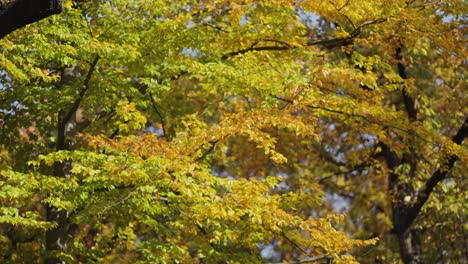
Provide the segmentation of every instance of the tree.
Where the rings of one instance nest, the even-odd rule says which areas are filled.
[[[116,1],[77,1],[64,12],[14,32],[0,41],[0,82],[0,135],[1,215],[2,260],[19,263],[38,258],[48,263],[67,262],[130,262],[181,263],[324,262],[351,263],[356,260],[365,263],[385,262],[424,263],[466,260],[466,247],[457,243],[466,239],[466,184],[463,179],[467,158],[465,139],[467,133],[466,102],[463,90],[466,59],[463,37],[463,2],[390,1],[199,1]]]
[[[1,38],[16,29],[23,27],[28,24],[41,20],[51,15],[60,13],[62,10],[62,0],[0,0],[0,25],[2,25],[0,29],[0,38]]]

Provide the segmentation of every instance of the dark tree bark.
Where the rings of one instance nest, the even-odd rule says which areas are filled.
[[[389,191],[393,197],[391,204],[392,214],[393,233],[397,236],[402,261],[406,264],[420,264],[424,262],[423,258],[420,238],[417,230],[415,230],[413,224],[420,213],[422,208],[438,183],[444,180],[449,172],[453,167],[458,158],[457,156],[451,156],[447,162],[445,170],[438,169],[426,181],[423,188],[417,192],[411,184],[416,172],[417,168],[416,156],[411,148],[399,158],[397,154],[386,144],[380,142],[380,146],[388,167],[392,171],[388,177],[388,185]],[[410,122],[416,121],[418,117],[418,112],[413,99],[404,88],[401,95],[408,118]],[[465,119],[463,123],[451,140],[456,144],[461,145],[464,140],[468,135],[468,119]],[[398,62],[397,67],[399,75],[404,79],[408,78],[405,66],[403,62],[402,47],[397,47],[395,57]],[[399,166],[406,164],[411,168],[406,175],[400,175],[394,170]],[[408,177],[405,179],[400,179],[400,177]]]
[[[2,38],[13,31],[26,25],[43,19],[51,15],[61,13],[63,0],[0,0],[0,38]]]
[[[46,250],[50,255],[45,258],[44,263],[49,264],[66,263],[55,256],[56,253],[66,251],[68,242],[71,235],[72,224],[66,211],[60,211],[52,206],[46,205],[46,213],[47,221],[57,223],[57,227],[53,229],[49,229],[46,233],[46,242],[45,246]],[[82,101],[90,87],[90,81],[100,59],[97,55],[94,60],[91,62],[90,67],[83,82],[83,86],[74,102],[69,109],[64,109],[58,112],[57,129],[56,151],[67,150],[72,149],[68,141],[67,143],[67,124],[69,124],[78,110]],[[53,170],[53,177],[66,177],[71,168],[71,161],[65,161],[63,162],[55,162]],[[69,78],[63,78],[58,87],[62,86],[68,82],[74,82],[78,80],[78,72],[74,72],[71,68]]]
[[[416,195],[413,190],[403,187],[396,182],[393,183],[393,187],[395,187],[399,194],[408,195],[412,195],[416,197],[416,202],[412,204],[405,203],[403,198],[396,196],[397,200],[392,203],[392,215],[393,229],[398,238],[401,258],[404,264],[418,264],[423,263],[421,247],[421,242],[418,235],[418,231],[415,230],[412,225],[416,219],[427,200],[438,183],[445,179],[450,169],[452,169],[458,157],[452,155],[446,165],[447,167],[445,170],[437,169],[425,183],[424,188]],[[461,145],[464,140],[468,135],[468,118],[464,122],[452,139],[454,143]],[[390,165],[388,161],[392,159],[391,156],[395,154],[385,148],[387,159],[387,164]]]

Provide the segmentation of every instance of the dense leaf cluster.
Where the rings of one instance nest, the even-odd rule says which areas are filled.
[[[336,263],[382,263],[462,262],[466,261],[466,207],[466,181],[462,181],[468,158],[464,139],[468,133],[465,87],[466,50],[463,37],[465,6],[461,1],[344,1],[296,1],[286,0],[264,1],[164,1],[117,0],[113,1],[67,1],[64,12],[14,32],[0,40],[0,260],[17,264],[37,260],[55,264],[58,259],[71,263],[239,263],[329,261]]]

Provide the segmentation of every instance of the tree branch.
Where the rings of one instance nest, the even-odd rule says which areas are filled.
[[[420,192],[418,196],[415,204],[411,207],[410,212],[411,217],[410,224],[412,223],[420,211],[421,209],[428,199],[430,195],[439,182],[445,179],[450,169],[452,169],[458,157],[453,155],[451,156],[445,169],[438,168],[426,182],[423,189]],[[452,139],[453,142],[458,145],[461,145],[463,141],[468,135],[468,119],[466,119],[462,125],[455,136]]]
[[[84,82],[84,87],[80,90],[79,95],[68,112],[62,116],[62,111],[59,112],[58,118],[57,133],[57,137],[56,150],[62,150],[66,149],[66,142],[65,144],[66,136],[66,126],[78,109],[81,102],[85,94],[89,87],[89,82],[97,64],[99,60],[99,56],[96,56],[95,60],[92,63]]]
[[[215,29],[221,32],[228,33],[230,32],[228,31],[223,28],[213,24],[207,22],[203,22],[201,25],[207,26]]]
[[[336,6],[337,5],[333,2],[329,0],[328,2],[334,7],[336,11],[346,18],[347,21],[351,24],[354,29],[356,29],[356,28],[353,22],[348,16],[341,12],[341,10],[349,4],[350,0],[347,1],[344,5],[340,7]]]
[[[353,39],[359,35],[365,27],[375,24],[379,24],[387,21],[387,19],[385,18],[380,18],[378,19],[364,22],[352,31],[348,37],[338,38],[326,40],[323,40],[310,42],[305,46],[309,46],[320,45],[330,49],[349,44],[352,40]]]
[[[152,105],[154,110],[158,116],[160,120],[163,132],[163,137],[165,137],[167,136],[165,123],[164,118],[158,109],[152,93],[150,91],[149,95],[151,99]]]
[[[64,125],[68,122],[69,122],[74,113],[78,110],[80,104],[86,92],[89,88],[89,82],[95,70],[100,57],[101,56],[97,55],[91,64],[90,68],[84,81],[84,86],[80,91],[78,98],[75,101],[72,107],[65,115],[62,120],[63,125]]]
[[[63,0],[14,0],[0,3],[0,39],[15,30],[22,27],[45,18],[51,15],[60,13],[62,10]]]
[[[94,122],[99,120],[107,116],[111,116],[115,114],[115,111],[101,111],[97,113],[96,113],[93,118],[86,118],[81,122],[77,122],[75,126],[71,131],[67,131],[67,135],[73,135],[77,132],[82,132],[89,126]]]
[[[280,235],[288,242],[303,253],[304,254],[308,255],[309,253],[301,247],[296,243],[289,238],[284,232],[284,230]]]
[[[370,119],[367,116],[353,113],[349,113],[339,110],[320,106],[312,105],[308,105],[305,107],[312,109],[317,109],[332,113],[334,113],[344,115],[350,117],[356,117],[361,119],[369,123],[379,125],[383,127],[385,127],[392,128],[417,137],[425,142],[429,144],[434,144],[431,141],[424,138],[420,135],[413,131],[409,129],[405,129],[391,124],[385,123]],[[287,102],[292,104],[293,100],[288,99],[277,96],[272,96],[275,98],[282,101]]]
[[[384,18],[380,18],[372,21],[367,21],[363,23],[352,31],[348,37],[339,38],[323,40],[315,41],[311,41],[302,46],[304,47],[311,46],[323,46],[328,49],[330,49],[350,44],[354,38],[358,36],[362,31],[362,29],[370,25],[382,23],[388,20]],[[236,51],[230,52],[226,54],[221,57],[222,60],[249,52],[254,51],[275,51],[295,49],[301,46],[294,46],[287,44],[283,42],[275,41],[282,44],[284,46],[265,46],[255,47],[255,44],[248,48]]]
[[[208,150],[207,150],[202,154],[203,155],[195,159],[196,162],[199,162],[206,158],[208,154],[209,155],[212,151],[213,152],[216,146],[216,143],[219,141],[211,141],[213,142],[208,142],[211,144]]]
[[[310,263],[325,259],[327,259],[327,263],[331,263],[330,262],[332,259],[332,257],[328,255],[317,255],[319,256],[309,257],[305,258],[297,260],[297,261],[288,262],[270,263],[267,264],[295,264]]]
[[[406,88],[403,88],[402,93],[403,98],[406,111],[411,122],[412,121],[416,121],[417,115],[417,110],[415,106],[415,102],[414,101],[407,92]],[[404,80],[408,78],[406,71],[406,68],[403,63],[402,52],[402,48],[401,46],[396,49],[395,59],[399,62],[397,62],[398,73],[400,77]]]
[[[230,52],[222,56],[221,59],[224,60],[228,58],[243,54],[253,51],[272,51],[289,50],[294,48],[296,47],[284,46],[263,46],[261,47],[252,47],[236,51]]]

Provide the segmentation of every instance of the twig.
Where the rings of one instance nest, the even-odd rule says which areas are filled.
[[[219,141],[213,141],[208,143],[212,144],[211,145],[209,149],[198,158],[194,160],[197,162],[202,161],[204,159],[215,149],[216,145],[216,143]]]
[[[268,42],[272,42],[281,44],[290,48],[294,48],[293,46],[286,42],[278,40],[272,39],[262,39],[262,41]]]
[[[292,245],[296,248],[298,249],[304,254],[308,255],[309,253],[301,247],[296,243],[289,238],[283,231],[280,235],[284,238]]]
[[[328,2],[335,8],[335,10],[345,17],[355,30],[356,28],[354,24],[350,18],[346,15],[341,12],[341,10],[349,4],[350,0],[349,0],[342,6],[338,8],[336,5],[336,4],[329,0]]]
[[[131,191],[128,195],[121,200],[115,203],[108,206],[106,206],[104,207],[102,212],[99,213],[99,218],[104,214],[111,208],[123,203],[127,200],[132,196],[132,192]]]
[[[202,24],[202,25],[210,27],[222,32],[227,33],[231,33],[225,29],[220,27],[216,25],[205,22],[203,23]]]

